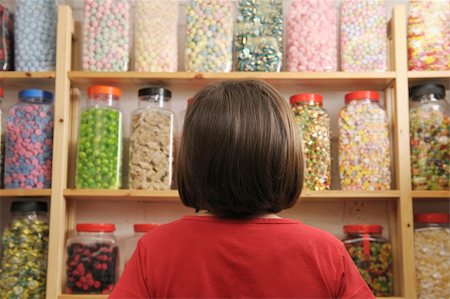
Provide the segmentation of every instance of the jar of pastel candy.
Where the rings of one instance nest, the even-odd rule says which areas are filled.
[[[166,106],[171,97],[171,91],[161,87],[152,87],[139,89],[139,108],[131,114],[131,124],[129,170],[129,185],[130,189],[150,189],[155,190],[170,189],[172,181],[172,173],[174,138],[174,113]]]
[[[115,283],[118,277],[118,268],[119,250],[114,233],[116,228],[114,224],[104,224],[84,223],[76,225],[76,234],[68,239],[67,243],[66,280],[66,293],[71,294],[109,294],[112,290]]]
[[[45,90],[33,89],[19,91],[19,103],[12,106],[8,112],[6,123],[5,150],[5,159],[4,182],[5,188],[11,189],[24,188],[51,188],[52,164],[53,140],[54,117],[53,94]]]
[[[57,14],[57,0],[42,0],[38,1],[22,0],[16,0],[14,32],[15,46],[14,52],[15,58],[15,71],[51,71],[55,69],[56,63],[56,36]]]
[[[416,214],[414,217],[415,227],[414,236],[416,277],[417,293],[417,298],[450,298],[450,291],[448,284],[450,277],[450,237],[449,214]]]
[[[357,267],[359,272],[372,291],[375,296],[380,297],[387,297],[392,295],[393,289],[392,257],[390,241],[382,237],[382,225],[344,225],[343,230],[346,235],[343,240],[345,246]]]
[[[443,85],[437,84],[422,84],[411,87],[409,91],[410,101],[410,108],[409,112],[410,126],[411,163],[412,181],[412,188],[415,190],[448,190],[450,186],[449,175],[450,177],[449,151],[450,138],[449,129],[450,122],[449,113],[449,105],[445,99],[445,89]]]
[[[76,174],[75,183],[76,188],[85,189],[119,189],[122,185],[122,174],[121,174],[122,162],[123,114],[118,105],[121,94],[121,90],[115,87],[99,85],[89,87],[87,91],[88,95],[88,106],[81,111],[80,118],[80,122],[77,149]]]
[[[11,71],[14,69],[13,62],[14,57],[13,56],[14,41],[13,34],[14,27],[13,22],[13,15],[7,8],[0,4],[0,66],[0,71]]]
[[[317,191],[330,189],[331,171],[331,158],[330,135],[330,119],[327,111],[322,107],[323,99],[321,95],[317,94],[298,94],[289,98],[296,121],[299,126],[302,138],[303,151],[305,156],[306,164],[305,178],[304,180],[305,188],[309,190]]]
[[[48,224],[48,210],[47,203],[42,201],[17,201],[12,203],[10,211],[12,216],[11,220],[4,230],[2,238],[3,250],[0,274],[0,293],[3,298],[45,298],[46,288],[47,257],[49,229]]]
[[[378,104],[379,100],[379,94],[374,91],[355,91],[345,95],[345,105],[340,111],[338,122],[338,153],[340,181],[342,190],[363,190],[367,191],[386,190],[390,190],[391,180],[391,154],[388,119],[385,110]]]
[[[409,70],[419,71],[426,70],[435,70],[439,71],[450,70],[450,45],[448,44],[450,32],[449,26],[450,22],[450,0],[431,1],[417,0],[409,0],[408,31],[408,62]]]
[[[82,42],[82,66],[84,71],[128,71],[130,39],[130,4],[128,0],[84,0],[84,14]]]

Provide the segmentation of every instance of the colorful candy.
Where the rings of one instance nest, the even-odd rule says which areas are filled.
[[[339,156],[339,164],[340,182],[342,190],[364,190],[368,191],[385,190],[389,190],[391,182],[391,159],[390,148],[389,127],[387,117],[385,112],[377,103],[379,100],[379,93],[372,91],[357,91],[345,95],[346,106],[341,109],[338,122]]]
[[[450,70],[450,0],[431,1],[429,0],[410,0],[409,6],[408,29],[408,65],[410,70],[418,71],[427,70]]]
[[[337,71],[337,26],[335,6],[333,0],[293,0],[290,4],[288,12],[287,27],[287,70],[292,72],[303,71],[321,72],[328,71]]]
[[[130,3],[126,0],[85,0],[84,7],[83,39],[82,62],[83,70],[90,71],[128,71],[129,53]]]
[[[340,21],[341,65],[342,71],[349,72],[376,71],[385,71],[387,67],[387,20],[386,15],[385,0],[342,0],[340,8]]]
[[[6,7],[0,5],[0,17],[1,21],[0,26],[0,70],[5,71],[13,71],[13,48],[14,44],[13,33],[14,28],[13,23],[13,16]]]
[[[56,34],[57,12],[57,4],[55,0],[17,0],[16,4],[14,32],[15,44],[15,70],[27,72],[44,71],[51,71],[55,69],[56,61]]]
[[[187,6],[186,11],[186,39],[185,62],[185,70],[189,72],[231,72],[232,58],[233,18],[232,19],[233,3],[229,0],[191,0]]]
[[[295,119],[300,128],[304,155],[306,162],[306,166],[304,182],[306,189],[316,191],[330,189],[331,171],[330,125],[330,119],[328,113],[322,106],[323,101],[322,96],[315,94],[298,94],[290,98]]]
[[[5,163],[4,182],[5,188],[15,189],[20,188],[51,188],[52,166],[53,138],[54,117],[53,104],[53,94],[47,91],[33,89],[20,91],[19,96],[20,102],[12,107],[8,112],[6,129],[5,146]]]

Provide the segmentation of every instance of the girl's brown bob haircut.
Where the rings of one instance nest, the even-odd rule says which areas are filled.
[[[184,205],[200,210],[207,210],[218,217],[229,218],[245,218],[267,213],[276,213],[294,205],[299,197],[303,184],[304,164],[300,137],[289,105],[275,89],[266,83],[252,80],[226,81],[209,84],[195,95],[186,114],[177,162],[177,180],[180,197]]]

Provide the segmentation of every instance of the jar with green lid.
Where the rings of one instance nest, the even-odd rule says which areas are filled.
[[[171,97],[171,91],[161,87],[151,87],[139,89],[139,108],[132,113],[131,120],[131,124],[129,170],[129,185],[130,189],[146,189],[157,190],[170,189],[172,181],[174,137],[174,113],[168,108],[168,102]]]
[[[449,146],[450,142],[450,128],[449,105],[445,98],[445,89],[443,85],[437,84],[423,84],[411,87],[409,91],[410,101],[410,108],[409,112],[410,126],[411,165],[412,179],[412,188],[415,190],[448,190],[450,186],[450,150]]]
[[[121,94],[121,90],[115,87],[98,85],[100,86],[92,86],[88,88],[88,106],[82,110],[80,117],[80,122],[77,149],[76,174],[75,184],[76,188],[85,189],[119,189],[122,185],[122,178],[121,174],[122,162],[122,154],[123,116],[122,111],[118,108],[118,104]]]
[[[290,97],[290,101],[296,122],[299,126],[302,138],[303,151],[306,159],[306,167],[304,183],[306,189],[314,191],[326,190],[330,189],[331,173],[331,159],[330,136],[330,119],[328,113],[323,107],[323,99],[321,95],[317,94],[298,94]]]
[[[449,214],[431,213],[419,214],[414,215],[415,228],[414,235],[416,277],[417,295],[419,299],[430,298],[450,298],[450,290],[449,286],[450,278],[450,235]]]
[[[46,290],[47,257],[49,232],[48,219],[48,210],[47,203],[42,201],[17,201],[12,203],[11,210],[12,219],[3,231],[2,240],[3,252],[0,273],[0,290],[1,298],[45,298]]]
[[[375,296],[380,297],[387,297],[392,295],[393,289],[392,255],[391,250],[391,245],[389,240],[382,237],[382,225],[376,225],[356,224],[358,225],[344,225],[343,230],[346,235],[343,240],[345,246],[357,267],[359,272],[372,291]]]

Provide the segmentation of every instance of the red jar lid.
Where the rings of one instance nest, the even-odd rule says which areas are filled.
[[[2,88],[0,88],[0,97],[3,97],[4,95],[4,89]]]
[[[378,102],[379,100],[379,93],[375,91],[362,90],[360,91],[356,91],[348,93],[345,96],[345,103],[347,103],[353,100],[361,100],[370,99],[373,101]]]
[[[98,85],[94,86],[90,86],[87,90],[88,96],[92,96],[98,94],[111,94],[116,97],[120,97],[121,95],[121,91],[119,88],[111,86],[101,85]]]
[[[133,229],[134,227],[134,232],[147,232],[160,225],[158,224],[134,224]]]
[[[376,225],[363,224],[359,225],[346,225],[343,227],[344,233],[376,233],[381,234],[382,232],[382,226],[380,225]]]
[[[323,97],[320,95],[318,94],[305,93],[301,94],[297,94],[290,97],[290,103],[293,104],[294,104],[298,102],[307,102],[314,101],[314,102],[319,104],[322,105],[323,101]]]
[[[422,214],[415,214],[414,217],[414,221],[418,223],[448,223],[449,221],[449,214],[439,213],[424,213]]]
[[[114,232],[116,228],[114,224],[98,223],[84,223],[80,224],[77,224],[76,227],[77,232]]]

